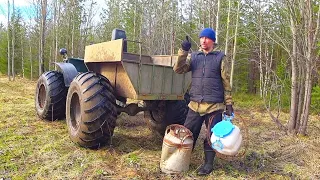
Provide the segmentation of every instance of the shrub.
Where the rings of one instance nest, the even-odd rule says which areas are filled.
[[[311,112],[313,113],[320,114],[320,86],[317,86],[313,87],[312,91],[311,100]]]

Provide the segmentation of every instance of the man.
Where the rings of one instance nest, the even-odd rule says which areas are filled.
[[[177,62],[172,69],[179,74],[191,71],[192,73],[192,80],[190,92],[190,96],[189,111],[184,126],[192,131],[194,139],[194,147],[199,134],[204,120],[208,131],[210,131],[214,125],[222,120],[222,113],[226,107],[226,114],[230,116],[233,112],[232,103],[231,89],[229,76],[226,72],[225,64],[223,59],[225,55],[223,52],[218,51],[214,51],[214,47],[216,38],[214,29],[206,28],[199,33],[200,43],[200,50],[192,53],[189,57],[188,52],[192,46],[187,36],[186,39],[181,45],[181,49],[179,49]],[[203,163],[198,171],[198,175],[209,175],[213,170],[213,163],[215,155],[215,151],[210,146],[206,137],[203,145],[205,158]],[[209,119],[214,116],[211,124],[208,127]]]

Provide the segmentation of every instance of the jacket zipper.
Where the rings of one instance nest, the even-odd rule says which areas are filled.
[[[204,98],[204,82],[203,81],[205,73],[206,57],[208,55],[204,54],[205,58],[204,56],[203,66],[203,70],[202,73],[203,71],[202,82],[202,99],[201,102]]]

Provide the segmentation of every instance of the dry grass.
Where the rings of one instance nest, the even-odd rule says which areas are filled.
[[[115,131],[111,145],[98,150],[89,150],[77,146],[69,139],[65,121],[61,120],[52,122],[42,121],[36,116],[34,108],[34,94],[35,82],[21,79],[11,82],[2,76],[0,81],[0,178],[25,179],[201,179],[196,175],[196,171],[203,159],[202,144],[200,140],[192,156],[192,161],[189,172],[178,175],[168,175],[160,173],[159,164],[161,152],[162,139],[151,132],[147,127],[147,123],[143,118],[143,114],[131,117],[124,114],[120,115],[117,121],[118,125]],[[249,147],[244,157],[233,161],[216,158],[215,163],[215,172],[203,179],[319,179],[320,179],[320,136],[320,124],[319,117],[314,116],[310,118],[307,137],[297,137],[287,136],[278,130],[265,112],[251,112],[247,111],[239,111],[246,122],[249,130]],[[280,116],[286,119],[287,114]],[[202,139],[205,133],[202,131]]]

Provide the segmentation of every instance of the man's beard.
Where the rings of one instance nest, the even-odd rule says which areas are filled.
[[[207,46],[203,47],[201,44],[201,47],[202,49],[207,51],[211,49],[211,47]],[[213,48],[213,47],[212,46],[212,48]]]

